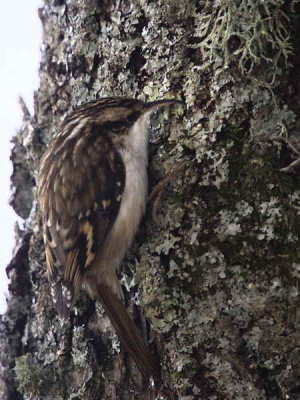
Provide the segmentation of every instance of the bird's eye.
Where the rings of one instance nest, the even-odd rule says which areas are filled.
[[[123,130],[126,126],[127,125],[125,121],[121,120],[117,120],[119,121],[111,121],[106,123],[105,126],[106,129],[112,131],[116,132],[120,130]]]
[[[134,111],[136,112],[132,112],[129,116],[128,114],[127,120],[128,118],[129,123],[133,123],[140,117],[141,113],[137,111]]]

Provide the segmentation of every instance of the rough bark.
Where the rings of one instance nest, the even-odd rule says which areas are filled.
[[[45,274],[40,218],[34,198],[39,159],[63,117],[76,106],[94,98],[118,95],[152,100],[167,97],[182,98],[187,108],[153,118],[150,151],[150,189],[183,160],[188,160],[155,202],[150,205],[133,247],[123,263],[122,278],[127,289],[129,307],[138,324],[150,335],[160,357],[163,379],[176,399],[219,399],[272,400],[300,398],[300,346],[299,282],[300,276],[299,247],[299,215],[300,199],[299,182],[300,68],[299,5],[296,1],[270,0],[211,1],[141,0],[130,1],[62,0],[46,0],[40,12],[44,33],[39,89],[35,94],[35,116],[24,116],[24,123],[15,139],[12,160],[14,165],[12,206],[26,221],[24,230],[18,232],[15,255],[7,270],[11,280],[7,313],[0,318],[1,363],[0,396],[3,400],[34,399],[150,399],[158,396],[154,388],[146,388],[130,357],[124,353],[100,305],[94,303],[82,291],[70,324],[61,325],[54,311]]]

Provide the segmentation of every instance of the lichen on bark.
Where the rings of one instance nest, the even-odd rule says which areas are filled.
[[[300,16],[299,2],[269,0],[265,1],[160,1],[140,0],[130,1],[46,0],[40,12],[44,30],[44,41],[40,71],[41,85],[35,96],[35,115],[27,119],[15,140],[15,171],[24,171],[14,181],[15,189],[12,203],[18,213],[27,219],[19,250],[10,266],[12,282],[8,313],[2,317],[0,334],[2,375],[0,394],[2,399],[136,399],[159,398],[154,389],[143,387],[141,378],[132,361],[123,351],[100,305],[95,305],[82,291],[70,324],[60,325],[53,309],[46,278],[39,216],[36,203],[32,202],[40,157],[65,115],[78,105],[97,97],[120,95],[150,100],[172,96],[185,100],[186,108],[154,117],[152,125],[149,169],[150,189],[183,160],[189,160],[162,193],[154,217],[151,203],[134,244],[123,264],[123,275],[130,311],[144,331],[149,330],[142,313],[148,320],[161,362],[163,379],[175,398],[187,400],[202,399],[298,399],[300,395],[299,380],[299,264],[299,179],[297,171],[299,152],[299,66],[300,54],[298,25]],[[18,286],[25,280],[27,286],[24,299]]]

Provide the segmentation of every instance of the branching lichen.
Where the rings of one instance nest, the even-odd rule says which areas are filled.
[[[265,76],[266,80],[268,80],[270,85],[274,85],[275,77],[281,72],[280,67],[282,62],[287,65],[289,56],[292,52],[292,47],[290,41],[289,18],[282,9],[285,0],[267,0],[263,1],[257,0],[244,0],[238,1],[224,0],[222,1],[215,1],[212,6],[206,5],[203,13],[199,16],[197,27],[195,31],[194,37],[201,40],[199,44],[194,45],[194,47],[200,47],[206,58],[206,62],[203,68],[212,63],[216,63],[222,68],[228,68],[230,63],[235,62],[243,74],[251,75],[255,67],[265,62],[267,63],[271,77]]]

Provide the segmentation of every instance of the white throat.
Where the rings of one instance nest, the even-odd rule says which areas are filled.
[[[137,158],[144,160],[144,165],[147,166],[148,162],[148,152],[149,130],[149,123],[151,111],[142,115],[133,125],[129,130],[127,142],[128,150],[134,152]]]

